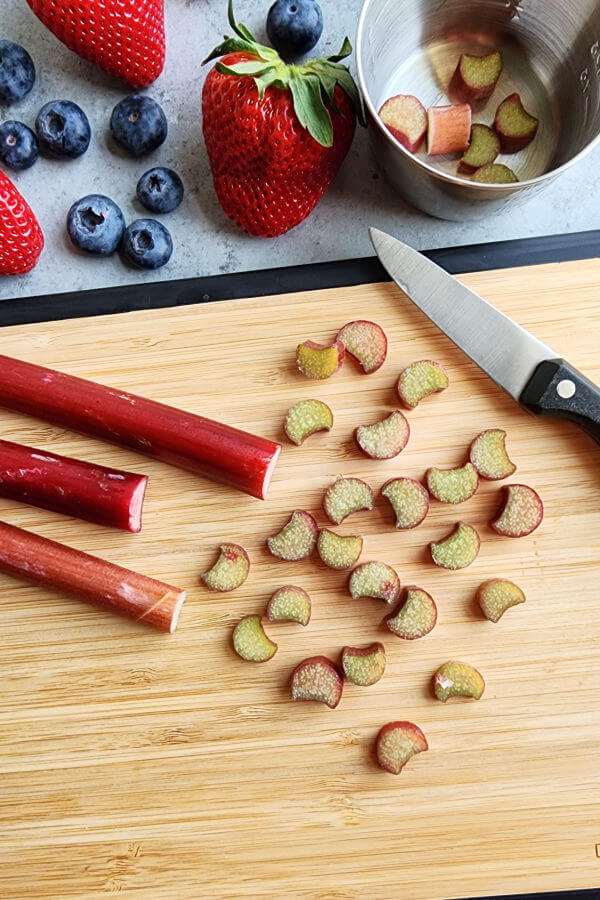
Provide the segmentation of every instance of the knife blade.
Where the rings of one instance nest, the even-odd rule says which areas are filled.
[[[416,306],[495,382],[530,412],[537,415],[570,419],[600,443],[600,389],[551,349],[485,300],[417,251],[393,237],[375,228],[370,228],[369,233],[374,248],[382,264],[399,287]]]

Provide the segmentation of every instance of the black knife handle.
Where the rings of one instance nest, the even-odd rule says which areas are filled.
[[[600,445],[600,388],[593,383],[562,359],[540,362],[520,397],[520,403],[528,410],[536,415],[568,419],[590,435]]]

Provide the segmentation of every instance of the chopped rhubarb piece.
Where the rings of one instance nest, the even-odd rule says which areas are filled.
[[[146,476],[113,469],[6,441],[0,439],[0,496],[100,524],[137,532],[141,531],[141,517],[147,481]]]
[[[502,153],[515,153],[525,148],[534,138],[538,128],[539,120],[525,110],[519,94],[513,93],[500,103],[497,109],[493,126],[500,139]]]
[[[355,478],[340,477],[327,489],[324,500],[324,509],[331,522],[339,525],[348,515],[361,510],[372,510],[374,502],[373,491],[365,481]]]
[[[350,577],[348,587],[352,599],[369,598],[382,600],[389,604],[396,602],[400,593],[400,580],[394,569],[385,563],[377,562],[367,562],[354,569]]]
[[[497,513],[489,525],[499,534],[515,538],[528,535],[538,528],[543,519],[543,503],[537,492],[530,487],[522,484],[515,484],[502,487],[504,493],[502,501]]]
[[[238,489],[264,500],[281,449],[280,445],[206,418],[119,390],[5,356],[0,356],[0,406],[19,411],[68,428],[136,449],[142,453]]]
[[[214,565],[206,572],[202,576],[203,581],[209,589],[219,592],[227,592],[235,590],[245,582],[249,574],[250,564],[248,554],[241,546],[231,543],[225,543],[219,546],[220,555]]]
[[[471,174],[482,167],[493,163],[500,151],[500,141],[495,131],[487,125],[475,123],[472,127],[469,147],[459,162],[459,172]]]
[[[342,366],[345,356],[345,347],[341,341],[337,340],[330,345],[321,345],[310,340],[298,345],[296,358],[298,369],[307,377],[313,379],[326,379],[330,377]]]
[[[509,580],[497,579],[491,579],[480,586],[477,593],[477,599],[483,613],[487,619],[495,623],[499,620],[508,609],[525,602],[525,596],[521,588]]]
[[[446,702],[450,698],[458,696],[472,698],[478,700],[483,694],[485,687],[485,682],[479,671],[470,665],[456,661],[449,661],[439,667],[433,677],[433,685],[436,698],[442,702]]]
[[[314,519],[308,512],[301,510],[296,510],[283,528],[275,535],[267,539],[268,548],[273,556],[286,561],[295,561],[308,558],[314,549],[317,539],[318,527]]]
[[[290,408],[285,418],[284,427],[285,432],[290,441],[297,445],[301,445],[308,436],[320,431],[329,431],[333,426],[333,414],[330,408],[324,402],[313,399],[308,399],[297,402]]]
[[[93,604],[165,632],[175,632],[186,594],[183,590],[134,572],[61,544],[5,523],[0,523],[0,571],[40,585],[56,589],[60,593],[71,593]]]
[[[342,669],[347,680],[358,686],[369,686],[379,681],[384,674],[386,662],[385,649],[381,643],[376,642],[364,648],[344,647],[342,651]]]
[[[396,95],[385,102],[379,112],[380,117],[393,136],[411,153],[415,153],[421,145],[427,129],[427,113],[420,101],[414,95]]]
[[[482,56],[475,56],[467,54],[461,55],[451,82],[450,89],[453,96],[466,102],[488,98],[493,92],[502,71],[502,57],[500,51],[494,51]]]
[[[385,622],[388,629],[397,636],[406,640],[415,640],[423,637],[433,630],[437,620],[437,606],[429,593],[418,587],[413,585],[405,588],[399,605],[395,611],[385,618]]]
[[[429,155],[439,155],[466,151],[469,144],[471,129],[471,107],[468,103],[464,104],[430,107],[427,113],[428,120],[427,139],[427,149]]]
[[[471,526],[460,521],[448,536],[440,542],[431,542],[429,546],[432,558],[435,564],[443,568],[454,570],[465,568],[471,564],[477,557],[480,546],[480,541],[477,531]]]
[[[359,447],[366,456],[375,459],[389,459],[395,457],[404,449],[408,441],[410,433],[410,427],[405,417],[399,410],[395,410],[387,418],[368,426],[358,426],[355,431],[355,438]]]
[[[382,495],[389,501],[396,516],[396,528],[403,529],[413,529],[423,522],[429,510],[429,496],[427,491],[421,483],[414,479],[406,477],[401,477],[387,481],[381,489]]]
[[[338,705],[342,696],[343,680],[336,666],[327,658],[323,656],[315,656],[302,661],[293,671],[290,680],[290,687],[292,700],[309,700],[321,702],[333,709]]]
[[[382,769],[398,776],[411,757],[418,753],[429,750],[428,744],[424,734],[418,726],[408,721],[395,721],[384,725],[379,732],[376,741],[376,753],[378,763]]]
[[[506,438],[506,432],[501,429],[489,429],[480,433],[473,441],[470,448],[469,458],[482,478],[490,480],[499,480],[511,476],[515,472],[517,467],[510,459],[507,453],[505,444]]]
[[[382,366],[387,354],[387,338],[382,328],[374,322],[363,320],[356,320],[347,324],[338,332],[337,339],[343,343],[347,353],[353,357],[361,367],[365,375],[376,371]]]
[[[471,180],[476,183],[491,184],[508,184],[518,182],[518,178],[510,168],[502,164],[494,163],[482,167],[475,172]]]
[[[362,537],[354,535],[342,537],[329,529],[322,529],[319,533],[317,543],[317,550],[322,561],[331,568],[338,569],[348,569],[355,565],[362,553],[363,541]]]
[[[442,391],[448,387],[449,381],[446,372],[439,363],[428,360],[421,360],[412,363],[401,372],[397,384],[397,389],[399,397],[404,406],[409,409],[415,408],[420,401],[431,394]]]
[[[433,497],[441,502],[453,504],[461,503],[472,497],[478,488],[479,478],[477,471],[471,462],[467,462],[463,467],[448,470],[444,470],[433,467],[428,469],[426,477],[428,490]]]
[[[295,622],[304,626],[309,624],[311,612],[311,603],[309,595],[301,588],[291,585],[285,585],[277,590],[272,596],[267,607],[267,619],[272,622]]]
[[[270,640],[264,632],[260,615],[247,615],[235,627],[233,633],[233,645],[236,652],[243,660],[254,662],[265,662],[272,658],[277,650],[277,644]]]

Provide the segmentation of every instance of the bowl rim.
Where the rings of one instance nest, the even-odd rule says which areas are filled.
[[[503,193],[516,191],[524,187],[535,186],[553,179],[577,163],[594,149],[600,142],[600,132],[574,156],[559,166],[532,178],[508,184],[493,184],[477,183],[467,178],[443,172],[406,149],[392,134],[383,123],[371,99],[362,65],[362,48],[365,23],[370,7],[375,0],[363,0],[362,6],[358,21],[355,44],[355,57],[359,86],[363,101],[369,112],[372,120],[385,139],[410,161],[429,174],[447,183],[463,187],[467,187],[479,192]]]

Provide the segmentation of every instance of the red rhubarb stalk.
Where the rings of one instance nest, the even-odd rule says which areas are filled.
[[[0,522],[0,571],[19,577],[31,582],[76,595],[91,603],[166,632],[174,632],[177,626],[179,615],[186,597],[185,591],[121,567],[22,529]]]
[[[108,468],[0,439],[0,496],[100,524],[137,532],[141,531],[141,516],[147,481],[146,476]]]
[[[25,413],[68,428],[136,449],[145,454],[235,488],[261,499],[265,498],[281,447],[276,443],[195,414],[179,410],[164,404],[40,366],[0,355],[0,405]]]

